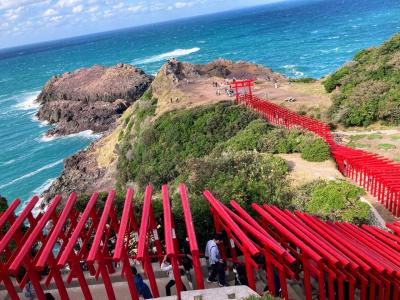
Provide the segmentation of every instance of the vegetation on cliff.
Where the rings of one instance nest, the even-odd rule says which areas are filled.
[[[367,203],[360,201],[360,197],[365,194],[364,190],[356,186],[345,181],[329,181],[317,180],[300,187],[293,201],[294,209],[317,216],[323,220],[336,221],[343,221],[353,223],[358,225],[370,223],[371,218],[371,211],[369,206]]]
[[[379,47],[375,47],[363,50],[356,54],[351,62],[347,64],[332,74],[325,80],[324,84],[327,91],[332,93],[333,104],[329,113],[330,117],[334,123],[339,123],[345,126],[367,126],[375,122],[380,121],[389,125],[400,125],[400,34],[398,34]]]
[[[182,210],[176,188],[179,183],[185,182],[189,191],[193,217],[199,240],[204,243],[213,227],[208,205],[201,194],[206,187],[220,200],[226,204],[233,198],[250,212],[250,203],[268,204],[290,209],[296,208],[297,191],[292,189],[287,175],[289,171],[286,161],[273,154],[282,153],[302,153],[309,161],[319,161],[329,159],[330,155],[328,147],[321,139],[310,133],[302,130],[289,130],[271,126],[258,115],[242,106],[235,105],[231,102],[220,102],[216,104],[175,111],[169,111],[155,117],[158,102],[151,89],[133,106],[132,115],[125,120],[125,127],[121,132],[119,137],[118,186],[123,200],[122,193],[127,185],[135,185],[138,194],[136,199],[141,200],[145,186],[150,182],[154,188],[154,205],[156,214],[162,215],[160,186],[165,183],[169,183],[173,210],[178,236],[183,228]]]
[[[8,205],[7,201],[4,197],[0,196],[0,213],[4,212],[8,207]]]

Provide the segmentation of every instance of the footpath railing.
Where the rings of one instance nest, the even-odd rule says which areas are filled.
[[[377,154],[370,153],[366,151],[352,148],[336,143],[332,136],[329,126],[323,122],[311,118],[306,116],[302,116],[285,108],[258,97],[250,95],[242,95],[238,97],[239,103],[242,103],[258,112],[261,115],[270,123],[279,126],[283,126],[289,129],[299,127],[306,129],[313,132],[325,140],[329,145],[332,156],[336,162],[339,170],[343,175],[350,178],[360,186],[369,192],[394,215],[400,217],[400,163],[391,160]]]

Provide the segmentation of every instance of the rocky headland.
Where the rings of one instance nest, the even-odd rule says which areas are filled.
[[[110,67],[105,67],[97,65],[90,68],[83,68],[72,72],[68,72],[60,76],[55,76],[47,82],[37,99],[40,104],[40,108],[37,114],[39,120],[46,121],[56,126],[48,131],[47,135],[66,135],[88,130],[98,133],[104,132],[113,127],[118,117],[136,100],[145,92],[153,80],[152,76],[146,74],[142,70],[126,64],[120,64]]]
[[[116,186],[117,164],[120,153],[119,138],[126,128],[138,118],[142,107],[147,105],[146,101],[137,101],[124,112],[125,107],[141,96],[147,90],[151,90],[152,95],[157,101],[154,119],[167,111],[184,109],[196,106],[211,104],[231,99],[226,94],[217,97],[211,82],[229,79],[246,79],[251,78],[269,82],[287,82],[287,78],[263,66],[245,62],[235,62],[221,59],[205,64],[194,64],[172,60],[163,65],[154,80],[140,70],[127,65],[120,65],[108,69],[98,66],[88,69],[78,70],[50,80],[38,98],[42,105],[38,114],[39,118],[55,123],[56,127],[49,134],[63,134],[76,132],[89,129],[95,132],[102,132],[113,127],[104,134],[102,138],[94,142],[87,148],[64,160],[64,171],[42,195],[46,202],[56,194],[62,194],[64,199],[74,190],[79,195],[96,191],[106,191]],[[171,98],[179,98],[179,102],[170,103]],[[149,123],[149,118],[142,121]]]

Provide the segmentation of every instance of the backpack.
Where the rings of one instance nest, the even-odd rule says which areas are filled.
[[[188,271],[192,269],[193,267],[192,259],[186,255],[182,257],[182,264],[185,270]]]

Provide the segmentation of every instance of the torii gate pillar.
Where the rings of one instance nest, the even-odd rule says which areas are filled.
[[[252,96],[252,87],[254,86],[253,81],[254,83],[255,79],[251,79],[249,80],[244,80],[238,81],[234,80],[230,85],[230,87],[235,89],[236,101],[236,103],[239,103],[239,88],[244,88],[244,94],[249,96],[251,100]],[[247,91],[246,89],[247,87]]]

